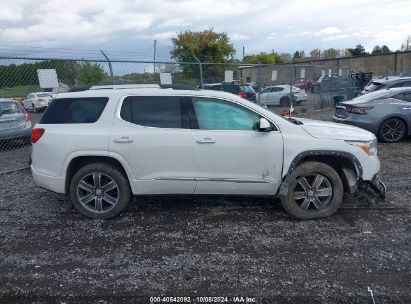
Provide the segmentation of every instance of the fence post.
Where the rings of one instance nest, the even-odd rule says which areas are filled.
[[[290,94],[289,92],[290,96],[290,105],[294,104],[293,103],[292,87],[293,81],[293,67],[292,60],[290,60]]]
[[[110,60],[108,56],[101,50],[100,51],[104,57],[105,57],[107,61],[109,66],[110,74],[113,86],[115,83],[113,72],[112,65]]]
[[[202,62],[193,54],[194,59],[196,60],[199,65],[200,75],[200,88],[203,88],[203,77]]]

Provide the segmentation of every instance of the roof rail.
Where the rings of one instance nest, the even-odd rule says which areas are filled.
[[[160,88],[165,89],[183,90],[199,90],[191,86],[182,84],[160,84]]]
[[[131,84],[127,84],[125,85],[110,85],[88,86],[83,86],[70,88],[68,92],[76,92],[90,90],[95,90],[114,89],[112,90],[119,89],[133,89],[156,88],[166,89],[183,90],[199,90],[195,88],[187,85],[181,84]]]
[[[91,90],[112,89],[123,89],[148,88],[157,88],[161,87],[157,84],[126,84],[124,85],[106,85],[92,86],[88,89]]]

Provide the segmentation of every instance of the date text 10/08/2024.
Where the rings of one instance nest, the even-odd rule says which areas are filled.
[[[160,297],[150,297],[150,303],[257,303],[256,298],[252,297],[235,296],[233,297],[170,297],[162,296]]]

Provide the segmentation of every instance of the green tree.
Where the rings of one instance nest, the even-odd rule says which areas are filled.
[[[354,47],[356,48],[352,48],[348,49],[352,56],[361,56],[368,55],[368,53],[366,52],[364,47],[360,44],[359,44]]]
[[[200,32],[185,31],[178,34],[176,38],[172,38],[173,48],[171,52],[171,57],[179,61],[193,61],[195,56],[202,62],[208,62],[223,63],[232,59],[235,54],[235,50],[233,44],[231,44],[228,35],[225,33],[218,33],[211,29],[200,31]]]
[[[376,45],[373,49],[371,53],[372,54],[382,54],[382,48],[378,45]]]
[[[320,49],[316,48],[318,49],[314,49],[310,51],[311,60],[316,60],[320,59],[320,55],[321,53]]]
[[[326,59],[332,59],[336,58],[340,55],[340,51],[336,49],[332,48],[330,48],[323,51],[323,58]]]
[[[389,46],[383,45],[381,48],[383,54],[389,53],[393,52],[387,47]]]
[[[296,51],[293,55],[292,61],[294,62],[292,63],[297,63],[303,61],[305,59],[305,55],[304,51]]]
[[[220,63],[219,65],[213,65],[207,64],[202,66],[204,81],[206,82],[221,81],[224,77],[224,72],[228,67],[228,65],[220,64],[230,62],[235,54],[235,50],[233,44],[231,44],[228,35],[225,33],[217,33],[212,28],[207,30],[197,32],[189,31],[190,30],[178,33],[176,38],[172,38],[173,49],[170,56],[180,62],[195,62],[197,57],[202,63]],[[186,80],[191,79],[199,79],[200,70],[198,65],[188,64],[182,64],[182,73]]]
[[[89,62],[85,62],[80,68],[76,79],[82,84],[92,85],[95,84],[99,84],[104,80],[107,78],[107,74],[104,70],[102,66],[98,64],[94,64]]]
[[[285,59],[280,55],[277,53],[273,51],[272,53],[268,53],[262,52],[259,54],[245,56],[243,63],[252,64],[259,64],[257,63],[266,64],[281,64],[286,63]]]

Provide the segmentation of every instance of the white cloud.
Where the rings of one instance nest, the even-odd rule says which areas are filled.
[[[176,18],[172,19],[168,19],[164,21],[159,26],[159,28],[176,27],[188,26],[189,24],[190,23],[186,21],[183,19],[179,18]]]
[[[169,39],[174,37],[178,34],[175,32],[167,31],[169,32],[164,32],[155,34],[153,37],[153,39]]]
[[[241,34],[233,33],[234,34],[229,34],[230,39],[233,41],[239,41],[246,40],[250,39],[250,36]]]
[[[407,36],[411,33],[411,23],[408,18],[411,7],[411,1],[397,0],[316,0],[315,10],[311,1],[299,0],[292,1],[272,0],[259,1],[243,0],[133,0],[96,0],[0,0],[0,39],[2,43],[14,44],[18,43],[35,46],[58,46],[70,48],[122,48],[126,51],[136,44],[147,50],[153,43],[148,40],[157,39],[162,43],[170,45],[169,39],[178,32],[186,30],[203,30],[211,27],[220,32],[227,32],[234,44],[239,50],[244,44],[247,49],[262,51],[294,52],[298,47],[304,47],[306,52],[316,48],[348,48],[360,43],[370,49],[377,44],[386,44],[392,49],[398,49]],[[128,43],[133,39],[133,44]]]
[[[341,32],[342,30],[336,27],[332,26],[329,26],[321,30],[314,33],[314,36],[320,36],[336,34]]]

